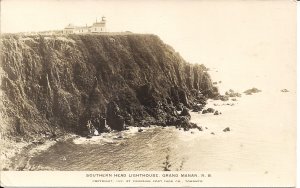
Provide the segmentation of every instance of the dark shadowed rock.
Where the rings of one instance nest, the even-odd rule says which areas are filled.
[[[215,110],[214,115],[219,115],[220,114],[217,110],[216,112]]]
[[[256,88],[251,88],[253,89],[249,89],[243,92],[247,95],[252,95],[253,93],[257,93],[262,91]]]
[[[229,127],[227,127],[222,131],[225,132],[231,131]]]
[[[229,96],[223,95],[219,95],[218,99],[222,101],[228,101],[229,100]]]
[[[179,96],[180,102],[184,104],[182,105],[189,107],[189,104],[187,96],[185,91],[183,90],[179,90],[178,94]]]
[[[177,121],[176,124],[177,127],[184,128],[190,128],[190,121],[189,123],[190,118],[186,116],[180,116]]]
[[[198,128],[197,124],[195,123],[190,123],[190,128],[195,129],[193,128]]]
[[[155,35],[132,34],[128,35],[61,35],[45,36],[41,35],[29,36],[5,34],[1,36],[1,49],[0,54],[1,58],[0,69],[4,72],[1,78],[1,89],[3,93],[3,100],[6,101],[3,107],[3,114],[11,124],[7,125],[0,124],[0,128],[13,136],[23,135],[31,137],[39,131],[51,130],[55,127],[63,131],[86,135],[89,131],[86,126],[90,120],[97,130],[108,131],[110,127],[116,130],[124,130],[124,124],[135,125],[146,119],[147,123],[163,125],[172,124],[178,121],[175,107],[181,111],[183,106],[190,107],[191,103],[205,105],[208,98],[214,98],[219,95],[218,90],[213,84],[205,66],[198,64],[191,64],[187,62],[172,48]],[[99,114],[107,120],[106,124],[100,119]],[[21,123],[16,122],[18,116]]]
[[[185,107],[184,107],[181,113],[180,112],[180,116],[188,116],[190,119],[191,116],[189,112],[189,109]]]
[[[290,91],[286,89],[282,89],[281,92],[288,92]]]
[[[155,88],[149,83],[146,84],[141,86],[137,89],[136,94],[137,97],[142,105],[152,107],[156,107],[158,104],[158,98],[160,97],[156,96],[159,94],[155,91]]]
[[[212,108],[208,108],[207,111],[207,113],[214,113],[215,110]]]
[[[200,112],[203,108],[203,106],[201,105],[196,104],[198,105],[193,105],[192,110],[194,112]]]
[[[178,120],[178,117],[172,116],[168,116],[168,117],[166,121],[166,125],[170,125],[169,126],[175,125],[175,127]]]
[[[232,97],[241,97],[241,94],[237,92],[233,91],[235,90],[230,89],[230,90],[225,92],[225,96]]]
[[[126,113],[126,115],[124,115],[124,120],[126,125],[131,126],[133,126],[135,122],[134,123],[134,119],[131,114]]]
[[[125,122],[124,118],[120,115],[120,110],[118,106],[115,102],[111,102],[108,104],[107,111],[107,123],[111,128],[111,129],[119,131],[124,130],[125,126]]]
[[[202,126],[198,126],[197,128],[199,131],[203,131],[203,130]]]

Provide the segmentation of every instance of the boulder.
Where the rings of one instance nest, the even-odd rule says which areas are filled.
[[[290,91],[286,89],[282,89],[281,92],[288,92]]]
[[[202,105],[206,105],[207,103],[207,98],[206,97],[202,95],[198,95],[196,98],[196,102]]]
[[[219,95],[218,98],[219,100],[224,101],[228,101],[229,99],[229,97],[225,95]]]
[[[190,124],[190,128],[198,128],[197,124],[195,123],[188,123]]]
[[[233,91],[235,90],[230,89],[230,90],[225,92],[225,95],[229,97],[241,97],[241,94],[237,92]]]
[[[229,129],[231,128],[227,127],[223,130],[223,132],[227,132],[231,130]]]
[[[190,127],[189,118],[185,116],[182,116],[178,118],[176,124],[176,126],[185,128],[189,128]]]
[[[220,113],[216,110],[214,113],[214,115],[219,115]]]
[[[173,116],[168,116],[166,120],[166,125],[170,126],[175,125],[176,125],[176,123],[178,119],[177,117]]]
[[[216,111],[212,108],[208,108],[207,111],[207,113],[214,113]]]
[[[201,105],[197,105],[199,104],[195,105],[192,107],[192,111],[194,112],[198,112],[202,110],[203,108],[203,106]]]
[[[203,130],[202,126],[197,126],[197,128],[199,131],[203,131]]]
[[[134,125],[134,121],[133,117],[129,114],[126,114],[125,118],[124,116],[125,124],[129,126],[133,126]]]
[[[243,92],[247,95],[252,95],[253,93],[257,93],[262,91],[256,88],[252,88],[250,89],[249,89]]]
[[[181,113],[180,112],[180,116],[189,116],[190,118],[190,114],[188,108],[184,107]]]

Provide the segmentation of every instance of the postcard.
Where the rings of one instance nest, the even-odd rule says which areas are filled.
[[[1,166],[0,179],[2,187],[188,187],[295,187],[296,181],[296,0],[245,1],[241,0],[123,0],[50,0],[1,0],[0,126]]]

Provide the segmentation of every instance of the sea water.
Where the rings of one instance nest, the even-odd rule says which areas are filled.
[[[89,139],[79,138],[58,143],[30,159],[29,163],[33,170],[68,170],[127,171],[160,171],[166,169],[166,161],[171,165],[167,170],[178,171],[203,171],[245,173],[255,174],[265,181],[274,182],[283,180],[287,181],[294,180],[295,162],[296,114],[296,108],[295,103],[296,91],[282,92],[276,89],[266,90],[260,88],[262,92],[251,95],[243,95],[235,101],[219,101],[209,100],[207,107],[212,107],[221,112],[221,115],[191,113],[192,121],[203,127],[203,132],[195,129],[187,131],[180,130],[170,127],[165,128],[156,126],[145,129],[140,133],[136,127],[121,133],[107,133]],[[227,132],[222,131],[227,127],[231,129]]]

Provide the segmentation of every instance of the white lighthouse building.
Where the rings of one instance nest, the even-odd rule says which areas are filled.
[[[93,23],[93,24],[90,28],[90,32],[94,33],[105,32],[106,32],[106,20],[104,16],[103,16],[100,22],[97,21],[97,18],[95,23]]]
[[[64,28],[63,33],[66,34],[74,34],[91,33],[101,33],[106,32],[106,18],[103,16],[100,22],[96,18],[96,22],[91,26],[75,26],[71,24],[70,24]]]

